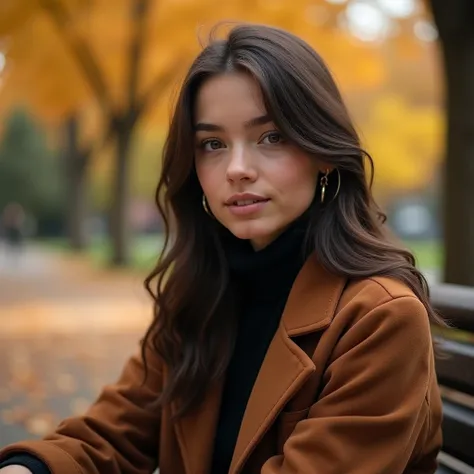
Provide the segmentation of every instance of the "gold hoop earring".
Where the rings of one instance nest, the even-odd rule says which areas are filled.
[[[204,210],[209,216],[214,218],[213,214],[212,213],[209,208],[206,198],[205,194],[203,192],[202,199],[202,205]]]
[[[329,170],[326,170],[326,171],[325,175],[321,177],[320,183],[321,187],[321,203],[324,203],[325,198],[326,188],[328,185],[328,178]]]
[[[332,200],[334,200],[338,195],[340,191],[341,185],[341,177],[340,172],[338,168],[335,168],[335,170],[337,173],[338,179],[338,183],[336,191]]]
[[[326,191],[326,187],[328,186],[328,175],[331,173],[327,169],[325,175],[321,177],[320,183],[321,187],[321,203],[324,203]],[[341,185],[341,177],[340,172],[338,168],[334,168],[337,173],[338,181],[336,192],[331,200],[332,201],[337,197],[340,191]]]

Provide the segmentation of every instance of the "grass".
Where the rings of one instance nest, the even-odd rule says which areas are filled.
[[[422,269],[429,269],[429,270],[441,268],[443,263],[443,255],[444,255],[442,243],[439,241],[421,241],[411,242],[409,241],[404,243],[414,254],[416,258],[418,267]]]
[[[136,237],[132,241],[130,251],[130,256],[131,260],[130,267],[133,269],[148,271],[153,268],[157,260],[163,244],[163,236],[159,234]],[[110,260],[111,252],[111,247],[105,238],[97,238],[92,240],[89,246],[85,252],[85,256],[91,259],[92,263],[98,266],[106,266]],[[48,249],[61,252],[71,252],[67,240],[63,238],[56,238],[54,239],[48,239],[39,241],[38,243]]]
[[[163,236],[159,234],[140,236],[133,239],[131,247],[131,268],[146,271],[151,270],[156,262],[163,243]],[[441,268],[443,257],[443,251],[441,242],[437,241],[409,241],[404,243],[415,255],[419,267],[424,270],[429,269],[429,270]],[[92,262],[100,266],[107,266],[111,252],[110,244],[103,238],[96,238],[91,244],[85,254],[91,258]],[[66,239],[49,239],[40,242],[45,247],[59,251],[69,251]]]

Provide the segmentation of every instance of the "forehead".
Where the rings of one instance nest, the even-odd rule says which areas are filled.
[[[196,98],[195,117],[195,122],[206,122],[218,124],[233,124],[242,123],[259,116],[267,114],[260,87],[256,80],[249,75],[241,72],[234,73],[228,73],[212,77],[203,83],[199,90]]]

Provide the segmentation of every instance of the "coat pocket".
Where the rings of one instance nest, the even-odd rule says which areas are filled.
[[[278,418],[278,424],[277,445],[278,453],[282,454],[283,450],[283,446],[294,430],[298,422],[303,420],[307,418],[310,409],[309,407],[302,410],[287,412],[281,412]]]

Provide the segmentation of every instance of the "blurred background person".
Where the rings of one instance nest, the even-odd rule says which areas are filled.
[[[3,239],[5,244],[6,256],[9,261],[17,262],[23,248],[25,233],[25,212],[21,204],[14,202],[10,202],[5,207],[2,213],[1,220],[1,227]]]

